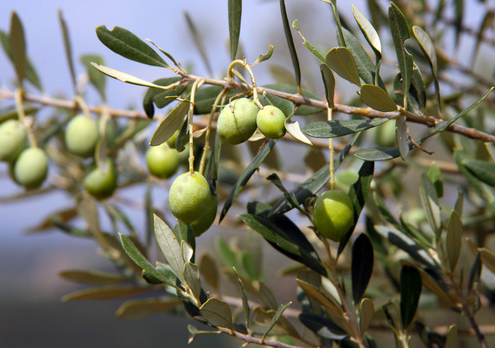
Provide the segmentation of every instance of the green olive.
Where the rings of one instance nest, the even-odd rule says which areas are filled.
[[[256,129],[256,118],[259,109],[254,102],[247,98],[235,99],[230,105],[225,106],[220,113],[217,122],[217,131],[222,141],[227,144],[234,145],[247,141],[254,133]]]
[[[205,213],[201,217],[190,224],[191,227],[196,237],[198,237],[210,228],[214,221],[216,217],[218,205],[218,200],[217,196],[212,194],[209,202],[205,209],[206,209]]]
[[[86,176],[83,183],[85,190],[94,197],[98,199],[105,199],[111,197],[115,191],[117,187],[118,179],[118,171],[114,163],[109,159],[107,159],[106,164],[105,173],[99,166],[90,171]]]
[[[271,139],[276,139],[280,138],[285,135],[286,131],[285,126],[285,115],[279,108],[272,105],[266,105],[263,109],[259,110],[256,121],[258,128],[262,134]]]
[[[166,142],[170,147],[175,149],[176,147],[176,141],[178,136],[180,132],[180,128],[174,132],[174,133]]]
[[[46,180],[48,169],[48,157],[42,149],[35,147],[30,147],[21,152],[14,165],[14,177],[16,182],[28,189],[35,189],[41,186],[41,184]]]
[[[27,145],[27,133],[23,124],[16,120],[7,120],[0,125],[0,161],[13,162]]]
[[[176,150],[170,148],[166,142],[158,146],[153,146],[148,149],[146,153],[146,161],[149,172],[153,175],[159,178],[165,179],[169,178],[175,174],[179,166],[179,159],[178,154]]]
[[[65,136],[65,142],[67,147],[70,152],[78,156],[85,158],[92,156],[94,154],[95,148],[99,135],[97,122],[94,120],[82,115],[80,115],[73,118],[69,123],[66,129]]]
[[[345,234],[349,232],[354,223],[354,212],[352,203],[348,195],[342,191],[334,190],[323,192],[317,199],[314,208],[314,220],[317,231],[323,236],[336,242],[339,242]]]
[[[197,220],[204,214],[211,199],[211,194],[209,184],[200,172],[187,172],[180,175],[176,178],[171,186],[169,194],[169,202],[170,210],[175,217],[183,223],[188,225]]]

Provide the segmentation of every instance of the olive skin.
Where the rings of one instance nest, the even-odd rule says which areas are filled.
[[[279,108],[272,105],[266,105],[263,109],[259,110],[256,121],[258,128],[262,134],[271,139],[276,139],[280,138],[285,135],[286,131],[285,126],[285,115]]]
[[[247,98],[235,99],[230,105],[225,106],[220,113],[217,122],[217,131],[223,143],[234,145],[242,143],[248,140],[254,133],[257,127],[256,122],[257,113],[259,109],[254,102]]]
[[[211,194],[209,184],[202,174],[198,172],[187,172],[180,175],[176,178],[171,186],[169,193],[169,204],[171,213],[180,221],[187,225],[192,223],[197,220],[206,212],[206,208],[210,202],[211,198]]]
[[[0,125],[0,161],[11,162],[15,161],[19,155],[27,145],[27,133],[23,124],[16,120],[7,120]]]
[[[190,224],[191,227],[195,236],[198,237],[206,231],[211,227],[216,217],[218,206],[218,200],[217,196],[212,194],[209,202],[206,208],[205,212],[201,217]]]
[[[317,199],[314,208],[314,220],[317,231],[324,237],[336,242],[339,242],[342,238],[351,228],[354,222],[354,212],[352,203],[347,194],[342,191],[336,190],[332,190],[322,193]]]
[[[85,158],[92,156],[94,154],[96,145],[99,135],[98,126],[96,121],[81,115],[80,115],[73,118],[68,124],[65,134],[65,142],[67,147],[70,152],[78,156]]]
[[[14,165],[13,170],[15,182],[23,186],[27,189],[35,189],[41,186],[47,177],[48,169],[48,157],[43,149],[35,147],[30,147],[21,152]]]
[[[156,177],[163,179],[167,179],[173,176],[176,172],[179,166],[179,159],[177,151],[175,149],[171,149],[166,143],[159,145],[150,147],[147,151],[145,156],[148,169],[150,173]]]
[[[108,159],[106,163],[106,172],[103,172],[100,167],[96,167],[87,174],[83,182],[83,185],[85,189],[89,194],[98,199],[101,200],[111,197],[115,191],[117,187],[118,179],[118,171],[114,163],[109,159]]]

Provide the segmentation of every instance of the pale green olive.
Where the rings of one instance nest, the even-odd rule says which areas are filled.
[[[352,203],[348,195],[342,191],[334,190],[323,192],[317,199],[314,208],[314,220],[317,231],[323,236],[336,242],[339,242],[346,233],[348,233],[354,222],[354,212]]]
[[[118,171],[115,165],[112,160],[108,159],[107,158],[105,172],[99,166],[90,171],[86,176],[83,183],[85,190],[94,197],[98,199],[105,199],[111,197],[115,191],[117,187],[118,179]]]
[[[65,136],[65,142],[67,147],[70,152],[78,156],[85,158],[92,156],[94,154],[95,148],[99,135],[97,122],[90,118],[80,115],[73,118],[69,123],[66,129]]]
[[[176,150],[169,147],[167,143],[164,143],[158,146],[152,146],[147,150],[146,155],[146,161],[149,172],[153,175],[159,178],[165,179],[169,178],[175,174],[179,166],[179,159],[178,154]]]
[[[188,225],[200,218],[205,212],[211,198],[211,194],[209,184],[200,172],[187,172],[180,175],[176,178],[171,186],[169,194],[169,204],[171,213],[180,221]]]
[[[14,177],[16,182],[28,189],[35,189],[41,186],[41,184],[46,180],[48,169],[48,157],[42,149],[35,147],[30,147],[21,152],[14,165]]]
[[[27,145],[27,133],[23,124],[16,120],[7,120],[0,125],[0,161],[13,162]]]
[[[217,122],[217,131],[222,141],[227,144],[234,145],[247,141],[254,133],[256,129],[256,118],[259,109],[254,102],[247,98],[235,99],[231,104],[225,106],[220,113]]]
[[[276,139],[280,138],[285,135],[286,131],[285,126],[285,115],[279,108],[272,105],[267,105],[262,109],[258,111],[256,122],[258,128],[262,134],[271,139]]]

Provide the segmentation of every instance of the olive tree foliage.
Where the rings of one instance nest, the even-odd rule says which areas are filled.
[[[0,89],[2,101],[0,142],[4,148],[17,141],[16,149],[1,158],[9,164],[11,177],[31,195],[41,195],[54,190],[64,190],[73,196],[74,206],[51,214],[40,228],[56,228],[75,238],[92,238],[101,247],[102,255],[115,263],[115,273],[66,270],[61,277],[93,286],[65,296],[64,300],[87,300],[142,296],[124,301],[116,313],[119,317],[134,318],[167,311],[193,318],[200,328],[189,325],[190,342],[205,334],[226,334],[248,343],[274,347],[377,347],[375,336],[387,334],[399,348],[420,342],[429,347],[457,347],[462,342],[487,347],[493,324],[478,318],[493,307],[495,255],[489,248],[495,221],[495,117],[492,90],[494,65],[483,67],[484,74],[476,73],[479,47],[493,47],[493,10],[486,1],[478,1],[486,10],[479,24],[466,21],[463,1],[395,1],[389,4],[368,0],[366,10],[352,6],[352,14],[342,15],[335,0],[320,0],[320,6],[335,24],[336,47],[325,49],[330,43],[312,41],[297,20],[288,14],[284,0],[280,0],[279,15],[292,65],[295,84],[282,83],[283,77],[273,74],[273,84],[257,85],[257,68],[272,61],[272,45],[253,62],[238,55],[243,4],[241,0],[228,0],[230,63],[221,79],[194,75],[166,50],[166,40],[145,41],[124,28],[95,28],[100,42],[116,54],[137,63],[163,68],[163,74],[151,82],[108,67],[99,56],[82,56],[90,83],[105,101],[105,76],[143,87],[143,110],[115,110],[110,105],[90,106],[77,88],[67,25],[59,15],[76,98],[69,101],[44,95],[33,63],[26,55],[26,37],[20,18],[13,12],[9,30],[0,32],[3,49],[12,62],[17,83]],[[208,182],[210,206],[220,206],[212,227],[202,217],[187,225],[152,204],[154,188],[174,179],[175,167],[161,177],[158,166],[175,162],[182,172],[197,172]],[[226,107],[235,113],[233,101],[246,97],[258,110],[270,104],[285,114],[285,129],[269,140],[259,130],[248,136],[249,142],[237,145],[224,144],[216,131],[219,111]],[[197,256],[198,235],[211,233],[222,224],[256,236],[290,262],[278,275],[292,278],[294,286],[293,300],[281,303],[276,287],[269,288],[265,279],[277,276],[266,272],[261,261],[262,243],[239,243],[217,238],[215,250]],[[324,237],[315,227],[314,207],[322,191],[343,190],[350,201],[351,223],[344,222],[345,231],[326,229]],[[121,207],[127,203],[117,199],[121,188],[146,183],[143,208],[148,218],[145,229],[137,228]],[[321,76],[314,86],[303,85],[304,70],[297,55],[308,49]],[[475,42],[470,63],[455,61],[452,53],[465,48],[458,43],[466,36]],[[157,154],[155,166],[149,169],[132,157],[161,146],[168,157]],[[30,167],[41,167],[34,180],[22,165],[24,152],[35,149],[41,154]],[[305,163],[305,174],[291,173],[285,163],[290,160]],[[200,30],[186,17],[200,52],[204,54]],[[440,326],[428,319],[431,312],[448,313]],[[347,84],[356,92],[344,99],[338,87]],[[70,137],[68,125],[78,116],[80,123]],[[53,117],[38,119],[41,110],[54,109]],[[104,214],[112,222],[108,230],[99,226]],[[151,128],[153,133],[148,143],[141,134]],[[77,216],[85,220],[85,228],[75,226]],[[57,178],[42,185],[48,172]],[[344,218],[331,210],[328,216],[337,220]],[[233,176],[232,163],[242,171]],[[163,109],[164,117],[154,114]],[[224,282],[234,285],[225,290]]]

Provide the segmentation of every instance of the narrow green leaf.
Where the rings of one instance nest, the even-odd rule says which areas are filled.
[[[359,9],[352,4],[352,10],[354,17],[360,28],[367,41],[371,47],[374,51],[378,61],[381,59],[381,42],[378,34],[376,30],[373,26]]]
[[[107,286],[105,287],[100,287],[81,290],[73,292],[62,297],[62,301],[64,302],[76,300],[106,300],[127,297],[136,295],[140,294],[149,290],[148,288],[132,286]]]
[[[228,304],[220,299],[214,298],[210,298],[200,307],[201,314],[205,320],[215,327],[222,327],[232,329],[232,315],[231,310]]]
[[[234,267],[234,271],[237,278],[239,290],[241,294],[242,304],[243,304],[244,322],[247,329],[249,330],[251,321],[251,313],[248,299],[246,291],[243,284],[242,280],[239,276],[236,269]]]
[[[481,160],[471,159],[473,160],[468,160],[464,161],[465,167],[477,178],[481,181],[491,186],[495,186],[495,163],[493,163]]]
[[[441,172],[438,166],[434,161],[430,166],[430,167],[427,174],[430,179],[432,182],[435,188],[436,194],[437,192],[437,197],[440,198],[443,196],[443,182],[441,178]]]
[[[213,75],[213,70],[207,55],[204,43],[205,41],[201,36],[192,19],[188,12],[184,12],[184,13],[188,27],[194,40],[195,46],[197,48],[209,74],[209,75]]]
[[[150,87],[145,94],[143,101],[143,108],[148,118],[153,118],[155,110],[154,105],[158,108],[163,108],[168,105],[174,101],[183,93],[187,86],[181,84],[176,87],[166,90],[154,88]],[[180,77],[172,77],[168,78],[164,78],[153,81],[153,84],[164,86],[169,86],[180,81]]]
[[[265,54],[260,54],[257,59],[251,66],[253,66],[257,64],[267,60],[270,59],[273,54],[274,49],[273,45],[269,45],[269,48],[267,53]]]
[[[184,262],[182,254],[182,249],[176,237],[173,232],[166,223],[162,220],[156,215],[154,215],[155,234],[158,245],[163,255],[173,271],[180,280],[184,283],[186,283],[184,276]]]
[[[409,153],[410,149],[408,131],[407,121],[405,116],[398,116],[396,123],[396,140],[398,147],[399,152],[402,160],[405,160]]]
[[[449,328],[445,343],[445,348],[455,348],[459,347],[458,336],[458,329],[456,324],[453,324],[449,326]]]
[[[415,317],[418,305],[422,287],[421,276],[418,270],[414,267],[406,265],[402,267],[400,277],[400,308],[402,328],[407,329]]]
[[[408,104],[407,100],[412,77],[413,65],[413,58],[407,51],[405,47],[405,42],[410,36],[409,26],[405,17],[396,4],[392,3],[389,9],[389,23],[395,48],[398,61],[399,69],[400,70],[403,83],[404,101],[403,105],[406,108]]]
[[[89,79],[89,81],[95,88],[98,92],[103,101],[106,101],[106,80],[105,76],[98,72],[91,64],[93,62],[99,65],[104,65],[104,61],[102,57],[97,55],[84,55],[80,57],[80,60],[86,68]]]
[[[321,52],[303,36],[298,23],[297,19],[295,20],[294,20],[292,24],[292,28],[296,29],[303,40],[303,45],[312,53],[319,59],[323,62],[327,62],[326,61],[324,54]]]
[[[179,103],[161,122],[153,134],[150,141],[150,146],[156,146],[161,144],[168,140],[182,124],[185,116],[188,112],[190,107],[190,103],[185,100]]]
[[[280,318],[285,310],[292,304],[292,301],[291,301],[284,305],[280,305],[272,318],[272,319],[265,332],[261,339],[263,342],[269,333],[277,323]]]
[[[242,13],[242,0],[229,0],[228,3],[229,30],[230,36],[230,47],[231,59],[232,61],[236,59],[238,45],[240,33]]]
[[[285,127],[288,133],[294,138],[299,141],[308,145],[313,145],[311,141],[304,135],[300,127],[300,125],[298,121],[293,122],[289,122],[287,118],[285,122]]]
[[[385,118],[377,118],[375,119],[351,120],[343,120],[321,121],[310,123],[302,128],[302,132],[309,136],[317,138],[330,138],[339,137],[363,131],[380,125],[389,120]]]
[[[436,191],[431,181],[425,173],[421,174],[420,193],[420,197],[425,214],[428,222],[433,231],[436,233],[438,239],[441,232],[441,223],[440,208]]]
[[[367,52],[363,47],[361,43],[355,36],[355,35],[348,30],[343,27],[343,34],[345,38],[345,45],[351,52],[356,64],[359,75],[363,81],[367,84],[376,84],[385,90],[385,86],[382,80],[378,74],[377,66],[373,62]],[[342,46],[342,43],[338,43]]]
[[[489,91],[481,98],[477,101],[472,104],[467,108],[457,115],[448,121],[439,122],[436,126],[435,128],[436,132],[441,132],[447,129],[450,125],[454,123],[461,118],[465,116],[473,109],[486,99],[491,92],[493,91],[494,87],[491,87]]]
[[[241,175],[235,185],[228,197],[222,209],[220,216],[220,220],[221,222],[241,191],[245,186],[251,177],[257,170],[263,161],[268,155],[277,141],[272,139],[267,142],[254,158],[248,166]]]
[[[448,223],[447,229],[446,248],[450,266],[451,271],[453,271],[458,261],[460,255],[463,229],[462,221],[458,213],[453,209]]]
[[[396,104],[386,91],[375,85],[365,84],[361,86],[361,99],[363,103],[372,108],[379,111],[386,112],[393,111],[397,111],[397,106]]]
[[[68,27],[66,22],[62,14],[62,12],[59,8],[58,13],[58,17],[62,32],[65,52],[66,58],[69,68],[73,89],[77,92],[77,84],[76,77],[73,60],[72,51],[72,47],[70,39]]]
[[[353,298],[355,305],[359,304],[371,278],[374,258],[373,249],[372,245],[368,237],[364,234],[360,234],[359,236],[353,244],[352,253],[351,273]]]
[[[298,285],[306,294],[306,295],[314,300],[343,319],[343,311],[339,304],[329,298],[324,292],[314,285],[308,282],[298,278],[297,277],[296,281]]]
[[[123,82],[142,86],[159,88],[162,89],[166,89],[165,87],[158,85],[152,83],[141,79],[132,75],[119,71],[115,69],[100,65],[93,62],[92,61],[91,65],[98,70],[106,75]]]
[[[292,117],[290,116],[294,115],[295,109],[294,104],[290,101],[289,100],[278,97],[268,94],[266,96],[262,96],[259,98],[262,105],[273,105],[277,107],[283,112],[286,117],[287,118]]]
[[[335,47],[328,52],[326,56],[326,62],[328,66],[340,76],[346,80],[360,87],[361,86],[361,82],[358,70],[353,56],[351,52],[348,48],[344,47]]]
[[[472,266],[471,267],[468,280],[467,288],[468,292],[471,292],[474,287],[477,283],[479,283],[482,271],[482,266],[481,253],[477,251],[475,259]]]
[[[349,336],[349,334],[339,326],[330,319],[325,317],[320,316],[316,314],[310,313],[301,313],[299,316],[299,320],[308,328],[319,336],[325,338],[332,340],[339,341],[343,340]]]
[[[12,10],[10,25],[10,42],[12,61],[14,65],[19,85],[22,85],[22,82],[25,77],[26,73],[27,59],[26,48],[26,44],[24,31],[22,23],[16,12]]]
[[[495,273],[495,254],[486,248],[482,248],[480,252],[481,256],[481,259],[484,265],[491,271]]]
[[[429,36],[421,27],[417,26],[413,26],[412,30],[414,35],[422,50],[426,56],[429,63],[433,78],[434,79],[435,91],[438,107],[440,110],[441,103],[440,94],[440,90],[438,76],[438,67],[435,46]]]
[[[353,155],[360,159],[367,161],[386,161],[391,160],[400,156],[400,153],[397,147],[388,147],[386,148],[380,147],[376,148],[364,148],[356,150]]]
[[[423,286],[428,290],[437,296],[439,300],[444,306],[448,306],[453,307],[457,306],[457,300],[447,292],[451,292],[449,288],[445,286],[441,286],[441,280],[437,278],[436,279],[431,275],[423,270],[422,269],[418,269],[420,273],[421,277],[422,286]]]
[[[329,109],[330,108],[334,108],[334,101],[335,79],[332,72],[332,70],[325,64],[320,64],[320,70],[322,77],[325,89],[325,94]]]
[[[67,270],[59,272],[59,276],[65,279],[73,282],[89,284],[117,284],[126,282],[130,279],[119,274],[103,272],[99,271],[87,270]]]
[[[288,18],[285,4],[285,0],[279,0],[280,9],[282,20],[286,41],[288,46],[293,66],[296,79],[296,83],[300,93],[301,91],[301,73],[300,68],[299,61],[292,36],[290,23]]]
[[[104,26],[100,26],[96,28],[96,33],[100,41],[112,51],[128,59],[149,65],[163,67],[168,67],[168,65],[150,46],[126,29],[119,27],[115,27],[111,30],[109,30]]]
[[[199,263],[199,269],[200,273],[204,280],[211,285],[216,292],[218,292],[219,286],[219,271],[215,260],[209,253],[204,253],[201,257]]]
[[[236,254],[232,249],[224,240],[220,238],[216,238],[215,240],[216,248],[219,254],[219,255],[225,264],[230,268],[234,267],[237,268],[237,261]]]
[[[462,26],[464,10],[464,0],[454,0],[454,8],[455,16],[454,20],[455,36],[455,45],[457,49],[460,39],[460,35],[462,31]]]
[[[189,262],[185,262],[183,273],[184,275],[184,279],[187,284],[191,290],[195,298],[199,300],[200,295],[201,291],[201,283],[200,278],[199,267],[195,264],[192,263],[188,261]]]
[[[149,299],[130,300],[125,302],[118,308],[116,314],[117,317],[125,319],[141,319],[145,318],[154,313],[163,313],[168,312],[181,305],[182,301],[177,298],[166,298],[164,299],[153,298]]]

